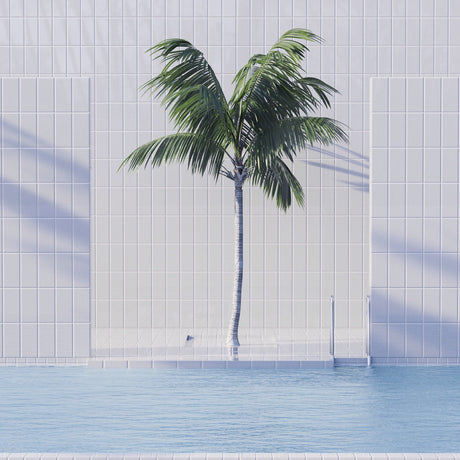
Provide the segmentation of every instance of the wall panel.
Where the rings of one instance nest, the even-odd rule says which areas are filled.
[[[2,357],[84,357],[89,355],[90,313],[90,235],[89,82],[88,78],[17,78],[7,77],[0,80],[2,99],[0,118],[1,130],[1,232],[3,236],[0,247],[2,313],[0,323],[3,333]]]

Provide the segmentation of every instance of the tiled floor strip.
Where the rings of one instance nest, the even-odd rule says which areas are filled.
[[[192,359],[172,360],[159,360],[117,357],[114,358],[0,358],[0,367],[5,366],[76,366],[97,369],[151,368],[166,369],[298,369],[325,368],[349,366],[363,367],[368,365],[367,358],[335,358],[334,362],[330,360],[242,360],[233,361],[221,359],[211,360],[196,360]],[[372,358],[371,366],[453,366],[460,365],[460,358]]]
[[[89,460],[93,459],[120,460],[449,460],[460,459],[460,453],[387,453],[328,453],[326,454],[314,453],[228,453],[158,454],[119,455],[115,454],[73,454],[15,453],[0,453],[0,460]]]

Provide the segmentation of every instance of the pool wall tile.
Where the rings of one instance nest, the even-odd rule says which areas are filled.
[[[178,367],[177,365],[177,361],[162,361],[157,360],[153,361],[153,366],[154,368],[163,369],[174,369]]]
[[[291,369],[299,369],[301,364],[300,361],[284,361],[280,360],[275,362],[276,368]]]
[[[38,357],[49,357],[54,356],[55,344],[55,329],[53,324],[38,324]]]
[[[209,360],[211,361],[203,361],[202,365],[203,369],[225,369],[226,367],[226,362],[222,361],[215,361]]]
[[[73,352],[74,356],[79,357],[88,357],[90,354],[90,326],[87,322],[82,324],[74,324],[73,329]]]
[[[128,367],[131,368],[151,368],[153,367],[152,363],[153,364],[151,360],[150,361],[146,360],[131,360],[129,361],[128,362]]]
[[[108,361],[104,361],[103,367],[105,368],[114,369],[124,368],[128,368],[128,361],[124,360],[106,360]]]
[[[252,367],[252,363],[249,361],[228,361],[227,364],[227,368],[230,369],[249,369]]]
[[[177,367],[180,369],[201,369],[202,365],[203,364],[199,361],[185,361],[179,360],[181,361],[177,361]]]

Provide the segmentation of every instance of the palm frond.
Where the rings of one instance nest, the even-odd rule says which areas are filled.
[[[169,111],[169,117],[179,131],[194,132],[212,136],[217,132],[224,134],[230,139],[234,138],[233,125],[230,115],[228,104],[219,81],[214,72],[201,51],[193,47],[188,41],[180,39],[168,39],[149,49],[154,58],[160,58],[166,63],[160,74],[145,83],[142,87],[146,92],[151,92],[153,96],[161,99],[163,104]]]
[[[202,174],[208,172],[213,175],[216,180],[221,172],[224,159],[226,152],[225,146],[214,139],[194,133],[177,133],[155,139],[137,148],[124,160],[119,169],[127,165],[129,166],[129,171],[135,169],[142,165],[155,167],[165,163],[170,163],[175,161],[185,163],[192,172],[198,172]]]
[[[254,185],[261,186],[267,196],[275,199],[278,206],[285,210],[291,205],[292,195],[302,207],[304,200],[302,188],[285,161],[293,161],[298,150],[314,144],[326,145],[338,141],[347,141],[345,127],[331,118],[309,116],[321,106],[330,107],[330,98],[337,93],[336,89],[319,79],[305,76],[303,61],[308,51],[307,42],[321,42],[320,37],[305,29],[291,29],[281,36],[267,53],[253,55],[236,75],[234,81],[235,88],[231,100],[227,101],[217,77],[201,51],[193,47],[190,42],[180,39],[165,40],[148,50],[155,58],[164,61],[164,68],[159,74],[144,84],[142,88],[161,100],[176,128],[178,133],[156,139],[137,148],[125,159],[120,168],[126,165],[132,170],[142,165],[155,167],[172,161],[183,162],[194,172],[209,173],[216,178],[221,174],[233,180],[233,173],[222,164],[227,156],[236,168],[242,168]]]
[[[324,145],[328,145],[334,142],[348,142],[348,137],[345,131],[346,126],[333,119],[326,117],[301,117],[298,121],[300,129],[304,132],[306,142],[307,142],[312,146],[316,143]]]
[[[255,137],[248,151],[248,157],[246,165],[249,170],[254,184],[261,186],[269,197],[276,197],[276,202],[279,207],[285,210],[291,205],[291,198],[288,188],[292,190],[297,202],[302,206],[303,200],[303,193],[299,183],[284,161],[284,159],[293,162],[298,151],[310,145],[319,144],[326,145],[338,141],[347,141],[347,136],[341,124],[330,118],[318,117],[296,117],[281,121],[274,129],[260,133]]]
[[[235,90],[229,103],[231,108],[232,118],[237,127],[237,132],[239,143],[247,147],[252,136],[247,134],[252,130],[263,129],[269,129],[284,119],[308,114],[316,109],[322,104],[330,106],[328,96],[335,92],[334,88],[317,79],[304,77],[301,63],[308,49],[304,42],[312,41],[319,42],[320,38],[308,30],[302,29],[292,29],[284,34],[266,55],[261,54],[253,56],[248,62],[237,74],[234,80]]]
[[[259,166],[272,161],[272,157],[277,156],[284,157],[292,161],[299,149],[304,149],[310,145],[319,144],[326,145],[336,142],[347,142],[348,138],[343,125],[332,119],[325,117],[295,117],[281,121],[277,126],[269,130],[261,132],[255,136],[251,144],[248,149],[248,158],[250,158],[250,164]]]
[[[295,28],[287,31],[279,39],[271,48],[268,55],[274,55],[280,51],[296,66],[300,63],[309,49],[304,43],[297,41],[300,40],[307,42],[309,41],[321,43],[321,38],[307,29]],[[247,64],[240,69],[233,81],[235,85],[235,96],[241,93],[244,86],[255,72],[264,62],[267,55],[261,54],[255,54],[249,59]]]
[[[317,95],[321,101],[324,106],[328,108],[330,107],[330,102],[328,97],[338,93],[337,89],[317,78],[311,77],[304,77],[298,83],[304,86],[305,90],[309,91],[313,90]]]
[[[309,30],[301,28],[293,28],[284,33],[272,47],[270,51],[275,50],[283,50],[290,58],[299,62],[305,57],[306,51],[308,51],[308,47],[303,43],[298,41],[299,40],[306,42],[314,42],[321,43],[321,38]]]
[[[251,180],[253,184],[262,187],[267,197],[275,199],[277,206],[285,211],[290,207],[292,200],[292,193],[300,207],[304,206],[304,192],[299,182],[285,162],[280,157],[276,156],[271,158],[270,162],[265,164],[260,167],[256,165],[251,171]]]

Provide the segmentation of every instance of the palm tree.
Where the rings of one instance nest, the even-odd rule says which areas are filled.
[[[338,91],[319,79],[306,76],[302,65],[308,49],[305,42],[321,42],[320,37],[305,29],[292,29],[283,34],[267,54],[255,54],[235,75],[233,96],[227,101],[218,79],[202,52],[184,39],[168,39],[149,49],[155,60],[160,57],[165,64],[161,73],[144,84],[142,88],[154,96],[161,99],[177,129],[176,133],[155,139],[137,148],[125,159],[120,167],[128,164],[130,171],[142,165],[154,167],[174,161],[185,163],[193,173],[210,174],[217,180],[222,175],[234,182],[235,204],[235,236],[233,306],[226,343],[230,347],[239,347],[238,333],[241,305],[243,270],[243,185],[247,179],[253,186],[260,186],[268,197],[275,199],[278,207],[285,211],[292,203],[292,194],[301,207],[304,202],[304,191],[290,168],[298,150],[317,143],[326,145],[336,141],[346,141],[347,137],[340,123],[330,118],[309,115],[322,106],[330,107],[329,97]]]

